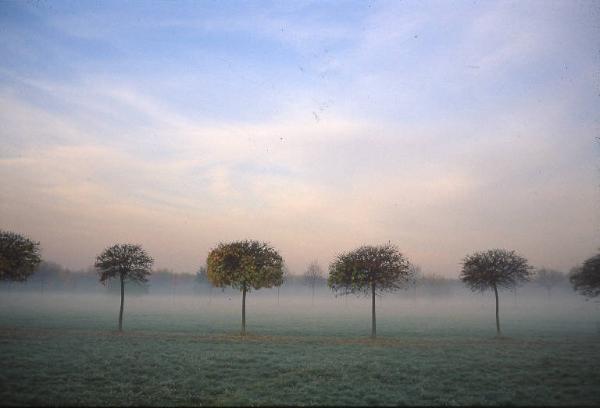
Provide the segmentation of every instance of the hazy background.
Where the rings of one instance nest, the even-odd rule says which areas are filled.
[[[300,273],[314,257],[325,267],[337,252],[365,244],[392,242],[425,271],[455,277],[464,254],[493,247],[516,249],[535,265],[566,270],[593,254],[599,245],[598,132],[600,5],[594,1],[462,2],[286,2],[282,3],[200,2],[0,2],[0,226],[40,240],[44,257],[72,268],[86,268],[103,248],[117,242],[141,243],[156,260],[156,266],[193,273],[218,241],[248,238],[270,241],[280,251],[293,273]]]
[[[489,339],[495,332],[493,292],[473,293],[456,281],[421,282],[415,287],[377,298],[377,333],[384,337],[427,339],[476,337]],[[313,299],[310,288],[298,282],[288,282],[279,289],[262,289],[248,294],[246,308],[247,327],[251,334],[264,335],[309,337],[316,336],[354,338],[369,335],[371,322],[371,301],[370,297],[342,296],[335,297],[325,285],[317,285]],[[223,290],[193,283],[156,281],[150,283],[148,292],[143,293],[128,286],[125,301],[124,325],[126,332],[176,335],[223,336],[239,334],[241,318],[241,292],[228,288]],[[88,331],[95,335],[116,329],[119,304],[119,287],[105,288],[99,285],[93,290],[82,285],[66,290],[47,288],[42,292],[32,281],[25,284],[0,285],[0,324],[7,330],[44,330],[48,329]],[[532,283],[518,289],[500,292],[500,318],[503,333],[513,339],[533,338],[554,339],[567,337],[594,336],[600,333],[600,303],[586,301],[565,282],[548,292]]]

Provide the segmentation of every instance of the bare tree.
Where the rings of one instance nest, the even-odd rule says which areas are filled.
[[[541,268],[535,272],[533,280],[537,284],[543,287],[547,290],[548,297],[550,297],[552,288],[566,280],[566,275],[559,271],[551,269]]]
[[[444,295],[448,295],[451,291],[451,280],[442,276],[433,273],[433,274],[422,275],[420,279],[420,284],[422,285],[424,293],[438,297]]]
[[[422,270],[420,266],[412,263],[410,263],[409,268],[409,275],[410,277],[408,283],[409,286],[412,287],[413,300],[416,299],[417,292],[417,282],[423,278]]]
[[[48,261],[42,261],[37,268],[34,276],[33,276],[31,281],[39,280],[40,284],[40,290],[43,295],[46,285],[50,284],[54,281],[58,280],[61,273],[64,273],[64,268],[57,263]]]
[[[324,279],[323,272],[316,259],[309,264],[309,265],[304,275],[304,280],[305,284],[311,288],[312,292],[311,305],[314,305],[315,289],[319,282]]]
[[[208,305],[212,304],[211,303],[213,286],[209,279],[208,279],[206,266],[200,266],[197,272],[194,280],[197,286],[208,286]]]

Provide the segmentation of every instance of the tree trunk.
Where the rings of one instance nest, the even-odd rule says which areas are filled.
[[[495,295],[495,299],[496,303],[495,302],[496,308],[496,319],[497,335],[499,335],[501,334],[499,318],[499,302],[498,291],[496,285],[493,286],[493,287]]]
[[[119,321],[119,325],[118,329],[121,333],[122,331],[123,312],[124,308],[124,275],[122,274],[120,275],[121,291],[121,300],[120,304]]]
[[[245,310],[246,290],[245,286],[243,287],[242,306],[242,326],[241,335],[244,336],[246,335],[246,327]]]
[[[372,330],[371,337],[374,338],[376,337],[376,319],[375,300],[375,283],[372,283]]]
[[[277,303],[279,306],[279,299],[280,287],[277,287]]]
[[[314,301],[315,291],[315,287],[316,286],[312,285],[312,293],[311,306],[314,306]]]

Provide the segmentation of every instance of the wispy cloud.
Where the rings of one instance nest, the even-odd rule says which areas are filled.
[[[253,9],[226,15],[215,10],[162,16],[146,10],[128,26],[122,19],[105,26],[105,17],[117,12],[109,4],[100,11],[76,10],[71,14],[29,9],[52,35],[36,39],[36,26],[20,25],[18,30],[28,32],[27,45],[51,44],[53,56],[77,55],[72,60],[56,58],[55,71],[78,73],[67,79],[29,65],[26,49],[0,48],[0,53],[26,62],[27,70],[11,63],[0,64],[0,137],[4,143],[0,155],[0,212],[4,227],[26,232],[43,242],[45,255],[72,266],[87,266],[104,246],[119,240],[142,242],[162,265],[190,271],[202,263],[208,249],[218,241],[248,237],[267,240],[279,247],[296,273],[312,258],[330,259],[338,252],[366,242],[397,242],[410,258],[432,272],[454,275],[464,253],[493,245],[519,249],[534,262],[567,269],[596,247],[597,203],[594,101],[586,82],[593,73],[589,21],[562,2],[545,7],[533,2],[515,9],[507,3],[461,4],[460,11],[439,3],[431,11],[418,3],[377,3],[363,11],[310,6],[278,7],[269,11]],[[114,54],[92,57],[79,48],[88,41],[117,49],[138,65],[123,64]],[[569,34],[568,25],[580,19],[580,28]],[[573,63],[568,70],[554,67],[565,60]]]

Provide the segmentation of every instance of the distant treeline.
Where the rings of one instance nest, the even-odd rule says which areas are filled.
[[[42,293],[49,291],[65,291],[111,293],[118,294],[120,289],[117,281],[108,281],[106,285],[101,284],[98,279],[98,273],[94,267],[78,270],[70,270],[57,263],[43,261],[27,282],[0,281],[0,290],[35,291]],[[181,294],[193,295],[198,294],[236,294],[240,291],[229,288],[217,288],[212,286],[206,275],[206,269],[202,267],[196,273],[176,273],[168,269],[158,269],[153,271],[147,283],[126,283],[128,293],[133,295],[152,294],[170,295]],[[403,290],[399,292],[399,296],[450,296],[464,291],[464,284],[457,278],[449,278],[431,274],[424,274],[420,272],[415,275],[414,281]],[[322,294],[330,291],[327,287],[327,278],[323,276],[312,277],[310,283],[305,275],[293,274],[287,274],[281,288],[287,293],[308,294],[313,281],[318,294]],[[518,289],[518,291],[543,290],[550,294],[548,287],[534,279]],[[554,291],[571,291],[566,273],[563,278],[556,281],[550,290]],[[261,290],[263,293],[278,290],[274,288]]]
[[[99,282],[97,270],[93,267],[77,270],[70,270],[55,262],[42,261],[35,271],[27,281],[22,282],[0,281],[0,288],[6,290],[37,291],[41,293],[48,291],[78,291],[101,292],[113,292],[117,295],[120,290],[119,283],[115,281],[107,281],[105,286]],[[145,283],[131,282],[126,282],[128,294],[193,294],[227,292],[238,293],[239,291],[228,288],[216,288],[209,281],[206,275],[206,269],[202,267],[196,273],[176,273],[168,269],[158,269],[153,271]],[[282,286],[291,287],[306,287],[304,276],[287,275]],[[316,286],[326,287],[328,280],[324,277],[318,277],[315,281]]]

